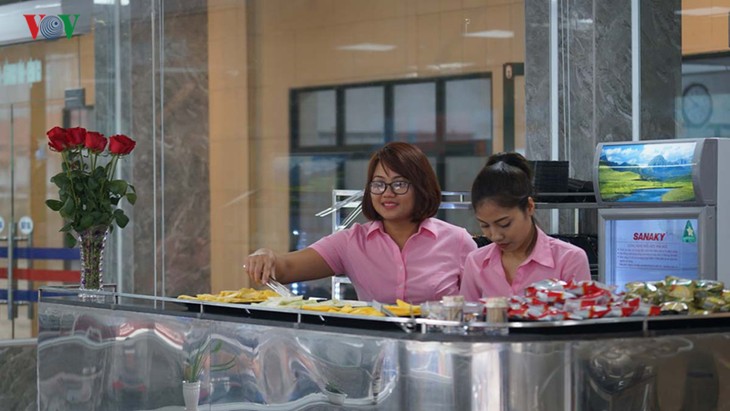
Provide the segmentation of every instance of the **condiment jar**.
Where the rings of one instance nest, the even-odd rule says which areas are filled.
[[[442,297],[443,314],[444,320],[453,321],[463,321],[463,317],[464,297],[460,295],[456,295],[452,296],[446,296]]]
[[[504,297],[491,297],[485,299],[486,319],[486,323],[508,323],[508,300]],[[488,334],[499,335],[506,335],[508,332],[508,328],[506,327],[493,327],[486,330]]]

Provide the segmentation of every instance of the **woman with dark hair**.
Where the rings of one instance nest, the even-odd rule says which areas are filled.
[[[469,301],[475,301],[482,297],[509,296],[520,294],[528,285],[541,280],[553,278],[564,280],[591,280],[588,259],[584,251],[576,246],[547,236],[537,225],[534,218],[535,205],[532,195],[532,172],[526,159],[518,153],[500,153],[492,155],[474,180],[472,187],[472,205],[483,233],[493,243],[471,253],[467,258],[461,285],[461,294]]]
[[[441,200],[441,190],[435,174],[425,154],[415,146],[401,142],[391,142],[375,152],[370,159],[362,204],[363,213],[370,221],[326,236],[305,249],[279,255],[268,249],[259,249],[245,259],[244,268],[252,281],[263,284],[273,277],[283,283],[320,279],[337,274],[345,274],[351,279],[360,300],[393,303],[398,299],[416,304],[458,293],[465,257],[476,248],[476,244],[466,230],[434,218]]]

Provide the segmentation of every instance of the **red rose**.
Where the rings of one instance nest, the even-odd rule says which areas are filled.
[[[84,146],[90,151],[97,153],[101,153],[105,148],[107,144],[107,139],[101,133],[95,132],[87,132],[85,138]]]
[[[73,128],[69,128],[66,130],[68,134],[69,144],[73,147],[84,145],[86,137],[87,131],[85,128],[79,127],[75,127]]]
[[[63,151],[70,146],[69,136],[67,131],[63,128],[57,126],[46,132],[49,140],[48,144],[51,150],[59,152]]]
[[[130,153],[134,149],[136,142],[128,137],[124,135],[114,135],[109,138],[109,153],[117,155],[125,155]]]

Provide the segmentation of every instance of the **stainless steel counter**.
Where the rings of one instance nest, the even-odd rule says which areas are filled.
[[[39,410],[182,410],[182,364],[192,350],[208,340],[222,343],[221,350],[211,355],[203,374],[200,410],[215,410],[547,410],[721,410],[730,407],[730,376],[730,315],[696,319],[682,317],[551,324],[514,324],[508,336],[456,335],[428,332],[433,325],[426,320],[358,318],[296,311],[181,303],[175,300],[116,294],[83,301],[74,294],[63,295],[57,290],[43,290],[40,301],[38,351]],[[344,405],[333,404],[326,394],[326,387],[334,384],[347,394]],[[225,363],[234,358],[233,368],[209,373],[210,365]]]

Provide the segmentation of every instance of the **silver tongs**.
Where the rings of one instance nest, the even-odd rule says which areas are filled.
[[[295,295],[285,286],[279,282],[274,279],[270,278],[266,284],[268,287],[278,294],[283,297],[294,297]]]

